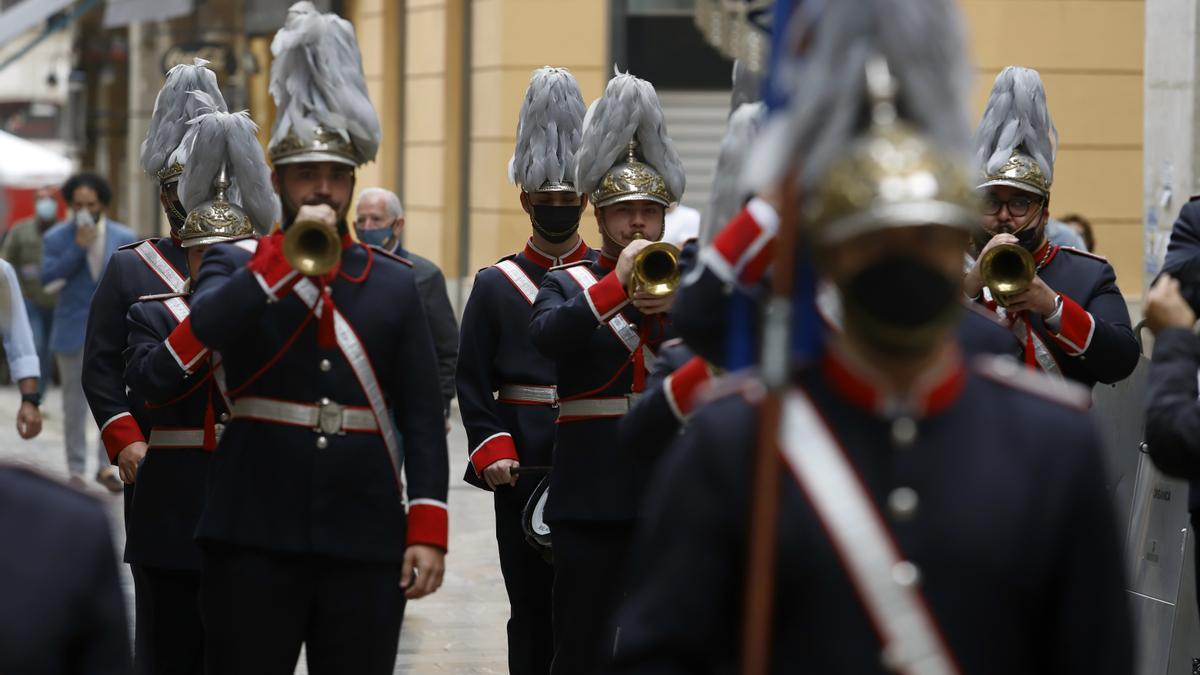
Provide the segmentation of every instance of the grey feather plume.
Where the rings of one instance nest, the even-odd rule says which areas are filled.
[[[869,103],[865,71],[867,60],[876,54],[885,58],[898,87],[896,98],[900,117],[949,151],[968,157],[970,133],[967,102],[971,74],[965,48],[965,28],[954,0],[829,0],[801,3],[789,27],[790,52],[799,56],[779,72],[775,85],[791,95],[787,110],[769,120],[747,163],[746,186],[756,189],[778,181],[793,167],[799,167],[801,183],[809,187],[864,129]]]
[[[280,218],[280,204],[271,182],[271,174],[257,137],[257,128],[246,110],[236,113],[217,111],[201,115],[192,121],[194,146],[190,160],[185,166],[179,185],[180,200],[187,211],[215,197],[214,181],[223,166],[231,184],[226,194],[229,201],[242,207],[258,231],[265,232]]]
[[[631,75],[618,72],[609,82],[603,95],[592,106],[585,119],[582,141],[577,156],[576,189],[582,193],[593,193],[605,174],[624,156],[630,140],[637,138],[643,160],[661,174],[669,191],[676,201],[682,197],[686,183],[683,167],[672,141],[667,134],[665,118],[654,87],[648,82]]]
[[[560,68],[544,67],[533,72],[520,113],[515,150],[509,164],[509,180],[527,191],[537,190],[544,182],[573,182],[576,169],[575,155],[580,145],[585,107],[578,83],[570,72]]]
[[[721,144],[708,206],[704,213],[699,233],[699,240],[702,246],[708,244],[719,230],[734,216],[752,194],[743,187],[741,176],[750,150],[766,119],[766,108],[762,102],[741,104],[730,117],[727,130]]]
[[[1035,160],[1049,183],[1053,181],[1053,167],[1056,156],[1058,134],[1048,109],[1043,84],[1038,71],[1017,66],[1008,66],[1001,71],[995,81],[979,127],[975,135],[975,163],[984,174],[996,173],[1019,147]]]
[[[141,146],[140,157],[143,170],[152,177],[175,162],[185,165],[190,145],[183,142],[189,128],[187,122],[206,110],[226,110],[226,105],[218,85],[215,73],[207,68],[208,61],[197,58],[192,65],[179,64],[173,67],[167,73],[164,84],[157,96],[147,134]],[[191,95],[193,91],[203,92],[207,98],[198,98]]]
[[[291,5],[285,25],[273,38],[271,48],[274,57],[268,89],[278,106],[271,141],[272,146],[293,131],[303,141],[312,140],[317,123],[332,131],[339,131],[348,136],[365,161],[374,160],[381,138],[380,124],[367,90],[361,57],[352,24],[335,14],[319,14],[311,2],[303,1]]]

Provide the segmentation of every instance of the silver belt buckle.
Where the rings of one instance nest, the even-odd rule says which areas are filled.
[[[225,424],[221,423],[216,423],[214,426],[214,434],[215,440],[219,443],[224,432],[225,428]]]
[[[322,398],[318,403],[318,426],[313,430],[327,434],[341,434],[343,423],[343,406],[326,398]]]

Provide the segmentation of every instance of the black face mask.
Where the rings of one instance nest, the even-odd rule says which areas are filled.
[[[920,259],[904,255],[892,255],[872,263],[848,281],[842,289],[846,327],[847,331],[883,354],[912,357],[929,354],[946,325],[955,320],[959,307],[956,284],[943,273]]]
[[[574,205],[561,206],[549,205],[532,205],[531,222],[534,229],[541,237],[552,243],[561,243],[566,241],[577,231],[583,207]]]

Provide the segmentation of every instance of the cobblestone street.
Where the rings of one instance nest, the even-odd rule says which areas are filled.
[[[460,481],[465,465],[465,436],[455,407],[449,442],[451,461],[450,504],[450,548],[444,585],[436,595],[408,604],[395,672],[416,675],[449,673],[466,675],[506,673],[505,627],[507,603],[498,564],[490,496]],[[27,465],[65,481],[67,474],[62,437],[61,399],[58,388],[49,390],[43,408],[46,418],[42,435],[31,441],[22,441],[17,434],[14,423],[19,397],[14,387],[0,388],[0,462]],[[123,501],[91,481],[94,469],[88,469],[89,492],[107,504],[118,554],[123,549]],[[122,579],[128,607],[132,608],[132,586],[127,567],[122,564]],[[94,445],[98,434],[89,419],[89,438]],[[302,657],[296,674],[308,673]]]

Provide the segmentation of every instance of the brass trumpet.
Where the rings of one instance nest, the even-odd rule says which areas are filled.
[[[1027,290],[1030,286],[1036,273],[1036,268],[1032,255],[1024,248],[1015,244],[1008,243],[995,246],[982,255],[978,262],[981,280],[990,290],[993,298],[999,306],[1006,307],[1013,298]]]
[[[654,242],[644,248],[636,254],[630,281],[631,293],[642,291],[657,296],[669,295],[676,290],[680,282],[680,275],[678,257],[680,252],[678,248],[666,242]],[[634,235],[635,240],[645,238],[640,232]]]
[[[285,258],[293,269],[306,276],[320,276],[332,270],[337,264],[341,255],[341,240],[336,230],[317,220],[296,220],[284,232],[283,250]]]

